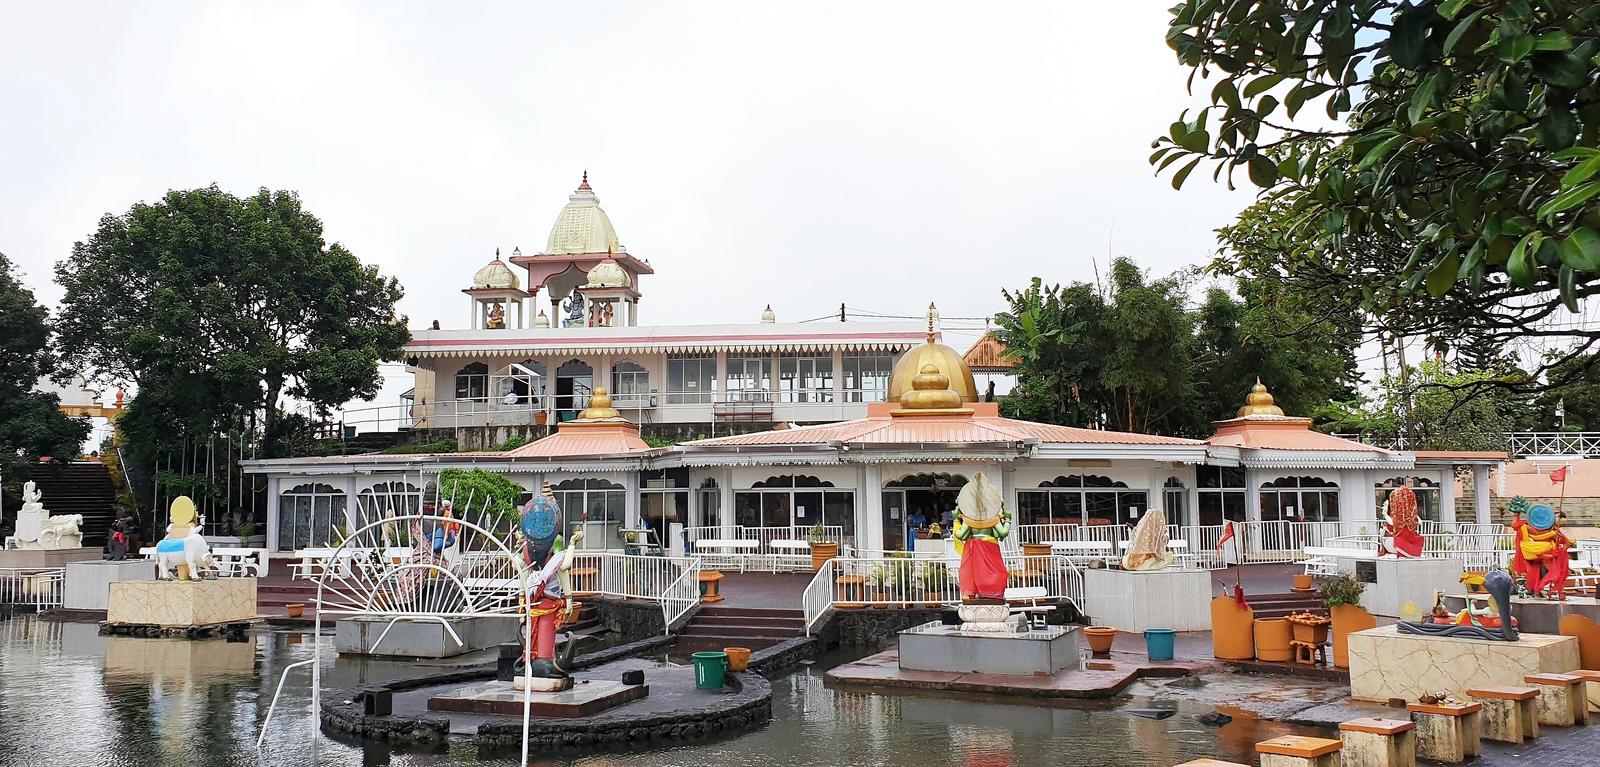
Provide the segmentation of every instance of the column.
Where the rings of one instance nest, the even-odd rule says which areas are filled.
[[[642,527],[640,520],[639,488],[640,486],[639,475],[638,471],[629,471],[624,473],[623,480],[625,491],[625,526],[631,528],[638,529]],[[665,542],[666,530],[657,530],[658,540]]]
[[[1245,468],[1245,520],[1254,522],[1261,520],[1260,497],[1260,483],[1264,480],[1262,475],[1257,469]]]
[[[277,551],[277,547],[279,520],[279,499],[281,478],[274,476],[269,476],[267,483],[265,508],[266,512],[266,527],[267,539],[266,548],[271,552]]]
[[[832,360],[832,400],[837,405],[844,405],[843,386],[843,352],[839,349],[834,349],[831,354]]]
[[[714,383],[714,392],[721,392],[725,393],[727,389],[727,379],[728,372],[727,365],[727,353],[719,350],[716,354],[716,379]],[[713,401],[726,401],[726,396],[720,397],[713,395]]]
[[[469,295],[469,329],[474,330],[480,329],[479,314],[477,304],[475,297]]]
[[[718,517],[717,523],[723,530],[719,537],[732,538],[735,521],[734,512],[733,468],[723,468],[718,479],[719,500]]]
[[[1013,528],[1022,522],[1016,516],[1018,508],[1015,481],[1015,466],[1011,463],[1003,463],[997,467],[999,474],[1000,485],[1004,507],[1013,513]],[[1010,553],[1020,553],[1020,536],[1014,533],[1002,541],[1003,551]]]
[[[343,477],[342,488],[346,496],[345,513],[345,522],[344,526],[347,534],[354,532],[355,528],[356,507],[355,478],[351,476]],[[330,541],[331,544],[337,544],[337,541]]]
[[[1492,522],[1491,515],[1491,497],[1489,483],[1490,466],[1485,465],[1473,465],[1472,470],[1474,489],[1474,510],[1475,521],[1480,524],[1488,524]]]
[[[1456,521],[1456,514],[1455,510],[1456,498],[1455,466],[1446,467],[1442,474],[1439,497],[1440,505],[1439,515],[1440,521],[1452,523]]]
[[[884,531],[882,515],[882,496],[881,471],[877,465],[865,465],[860,469],[857,509],[857,548],[883,549],[884,545]]]

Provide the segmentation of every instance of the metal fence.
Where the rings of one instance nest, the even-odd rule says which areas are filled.
[[[64,578],[64,567],[50,568],[0,568],[0,607],[37,611],[61,607]]]
[[[815,575],[803,594],[802,605],[808,633],[829,610],[874,607],[940,607],[959,603],[958,561],[940,558],[917,558],[909,556],[842,557],[829,560]],[[1082,570],[1065,556],[1006,554],[1003,561],[1010,574],[1007,585],[1008,599],[1046,603],[1070,603],[1081,609],[1084,597]]]
[[[726,526],[697,526],[684,528],[684,537],[689,554],[709,567],[777,572],[810,570],[810,543],[814,534],[819,542],[841,544],[841,553],[845,547],[844,527],[835,525],[748,526],[730,525]]]
[[[622,554],[609,552],[575,552],[570,572],[572,593],[576,596],[595,595],[660,602],[668,629],[698,603],[700,562],[696,558]]]

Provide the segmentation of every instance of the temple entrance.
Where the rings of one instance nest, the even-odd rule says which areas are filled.
[[[951,529],[958,493],[968,480],[964,475],[941,473],[923,473],[908,476],[885,484],[882,497],[884,538],[883,549],[887,551],[900,550],[914,550],[917,538],[943,538]],[[938,533],[930,532],[932,525],[938,525]]]
[[[583,409],[587,407],[593,384],[593,370],[591,366],[579,360],[571,360],[558,367],[556,373],[555,406],[558,421],[568,421],[576,419]]]

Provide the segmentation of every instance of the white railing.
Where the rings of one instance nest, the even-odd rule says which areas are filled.
[[[958,563],[948,559],[927,559],[908,556],[834,558],[820,569],[803,594],[802,605],[808,633],[828,610],[868,607],[940,607],[959,603]],[[1062,556],[1005,554],[1004,562],[1010,574],[1007,589],[1044,589],[1038,601],[1046,603],[1070,603],[1081,609],[1084,598],[1082,571],[1068,559]]]
[[[1304,560],[1304,548],[1308,546],[1323,546],[1326,540],[1344,535],[1354,535],[1374,529],[1374,523],[1343,522],[1257,521],[1239,524],[1235,534],[1244,536],[1244,560],[1249,563],[1272,562],[1294,562]]]
[[[700,602],[699,583],[699,562],[688,558],[686,566],[682,567],[680,574],[668,585],[661,598],[665,632],[670,634],[673,625]]]
[[[1600,432],[1509,432],[1503,434],[1505,450],[1513,456],[1568,455],[1600,456]],[[1340,433],[1336,436],[1390,449],[1407,450],[1412,443],[1404,437],[1383,437],[1366,434]]]
[[[1513,534],[1503,531],[1499,533],[1463,535],[1449,534],[1425,534],[1422,558],[1458,558],[1462,560],[1464,569],[1481,570],[1506,567],[1512,552]],[[1329,538],[1321,545],[1332,548],[1353,549],[1377,553],[1378,535],[1347,535]]]
[[[814,532],[818,533],[818,541],[841,544],[841,554],[846,547],[843,526],[822,526],[819,532],[816,526],[797,525],[787,526],[731,526],[700,526],[684,528],[687,549],[692,557],[702,561],[708,567],[740,570],[787,571],[805,571],[810,569],[809,544]]]
[[[694,558],[620,554],[613,552],[574,552],[572,568],[569,572],[572,594],[576,596],[593,595],[658,602],[669,627],[698,603],[700,562]]]
[[[41,610],[61,607],[64,578],[64,567],[51,568],[0,568],[0,605],[35,610]]]

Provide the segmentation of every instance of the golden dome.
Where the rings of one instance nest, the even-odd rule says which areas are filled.
[[[929,328],[926,342],[905,352],[895,365],[892,372],[888,395],[889,401],[901,401],[902,395],[914,390],[914,379],[918,377],[925,366],[931,365],[948,380],[948,388],[958,396],[961,402],[974,402],[979,401],[972,371],[960,354],[948,346],[934,342],[933,322],[937,311],[930,303],[929,312]]]
[[[1238,409],[1236,416],[1243,417],[1257,415],[1284,416],[1284,411],[1274,404],[1274,397],[1268,392],[1267,387],[1258,379],[1247,396],[1245,405]]]
[[[899,401],[903,408],[909,410],[952,409],[960,408],[963,403],[958,394],[950,389],[950,379],[933,364],[924,364],[912,381],[912,389],[901,395]]]
[[[473,289],[520,289],[520,282],[517,276],[501,259],[497,248],[494,259],[476,272],[473,278],[472,285]]]
[[[589,185],[585,171],[582,183],[569,198],[569,202],[559,215],[551,228],[545,253],[553,254],[608,253],[623,251],[612,224]]]
[[[580,415],[580,420],[591,421],[621,418],[620,413],[613,408],[611,398],[605,386],[597,386],[593,389],[586,408]]]
[[[584,288],[602,288],[631,287],[631,279],[627,272],[612,258],[607,257],[588,272]]]

